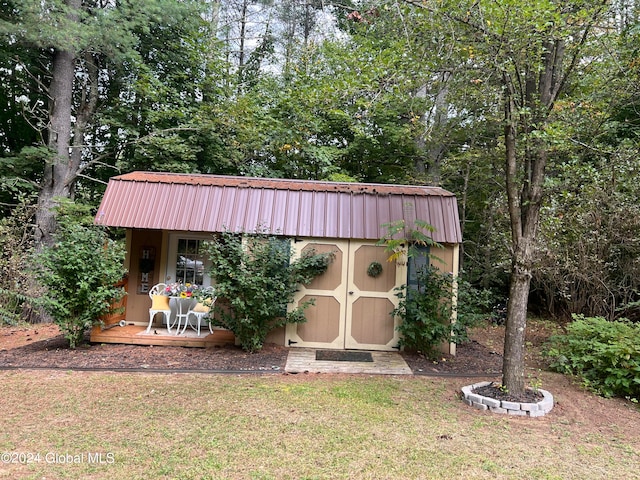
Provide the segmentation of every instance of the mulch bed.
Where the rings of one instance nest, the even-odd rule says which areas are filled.
[[[456,346],[456,356],[442,354],[434,360],[419,353],[411,352],[400,352],[414,374],[438,374],[458,376],[492,376],[501,375],[502,365],[502,355],[488,348],[475,340]]]
[[[493,383],[482,387],[475,388],[472,392],[485,397],[489,397],[497,400],[524,403],[536,403],[542,401],[544,398],[543,394],[538,391],[527,389],[520,395],[516,396],[512,395],[507,391],[501,388],[500,384]]]
[[[272,344],[266,344],[260,352],[249,354],[235,346],[208,348],[196,348],[161,346],[145,346],[110,344],[87,344],[72,350],[68,348],[68,343],[61,334],[44,340],[33,340],[26,345],[7,349],[0,349],[0,368],[39,368],[100,369],[137,369],[186,371],[283,372],[285,367],[288,352],[288,348]],[[475,341],[457,346],[457,356],[443,355],[436,360],[429,359],[418,353],[400,352],[414,374],[431,375],[481,375],[494,376],[499,374],[502,366],[502,356]]]
[[[250,354],[235,346],[218,347],[209,349],[165,346],[149,346],[110,344],[85,344],[73,350],[69,349],[65,339],[60,336],[47,340],[39,341],[10,350],[0,350],[0,367],[46,368],[93,369],[137,369],[183,371],[251,371],[260,372],[284,370],[287,356],[287,348],[274,345],[266,345],[260,353]]]

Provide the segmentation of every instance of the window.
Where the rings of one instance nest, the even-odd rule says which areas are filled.
[[[208,269],[208,261],[203,253],[202,244],[210,237],[204,238],[190,237],[178,234],[174,234],[170,238],[169,252],[167,270],[167,279],[171,282],[176,282],[189,283],[208,286],[211,282],[209,277],[206,273]]]
[[[418,273],[425,268],[429,266],[429,256],[430,250],[428,246],[416,245],[414,247],[416,254],[408,259],[407,280],[408,287],[415,290],[419,288],[418,281]]]
[[[204,258],[200,250],[201,241],[193,239],[179,239],[178,243],[176,261],[176,280],[185,283],[190,283],[202,285],[204,280]]]

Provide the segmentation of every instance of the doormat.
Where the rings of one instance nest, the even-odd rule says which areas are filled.
[[[316,360],[321,361],[333,361],[356,362],[374,362],[370,352],[358,351],[330,350],[316,350]]]

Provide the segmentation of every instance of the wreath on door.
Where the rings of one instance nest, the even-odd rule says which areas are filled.
[[[371,277],[375,278],[379,276],[382,273],[383,269],[382,265],[378,262],[374,261],[369,264],[369,265],[367,269],[367,274]]]

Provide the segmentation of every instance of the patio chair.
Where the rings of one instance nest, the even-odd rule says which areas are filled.
[[[163,314],[167,324],[167,329],[170,331],[171,308],[169,303],[170,297],[162,294],[167,285],[163,283],[160,283],[153,286],[149,291],[149,296],[152,302],[151,307],[149,310],[149,323],[145,333],[149,333],[156,314],[161,313]]]
[[[182,333],[184,333],[187,327],[189,327],[197,331],[197,336],[199,337],[201,333],[201,323],[202,319],[208,315],[213,307],[217,297],[213,297],[206,300],[205,304],[198,302],[193,308],[188,311],[184,327],[183,328]],[[196,322],[195,327],[191,322],[190,317],[192,314],[196,318]],[[210,333],[214,333],[210,322],[208,323],[209,327]]]

